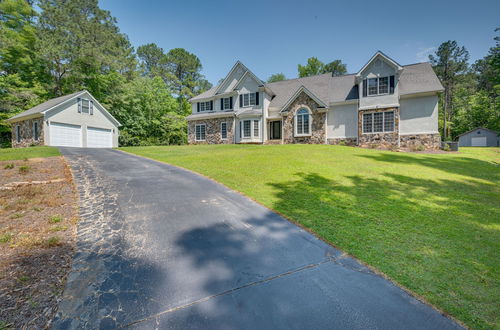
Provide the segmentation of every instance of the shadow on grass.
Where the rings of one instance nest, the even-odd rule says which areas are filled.
[[[356,156],[382,162],[395,163],[399,163],[424,166],[451,173],[480,179],[499,181],[500,177],[499,164],[497,163],[473,158],[463,157],[451,157],[451,155],[427,155],[423,154],[409,155],[402,153],[379,153],[375,155],[368,154]]]
[[[342,184],[315,173],[296,173],[296,180],[271,184],[278,199],[273,208],[287,215],[326,239],[378,268],[402,284],[423,295],[434,303],[472,325],[494,324],[496,317],[494,298],[499,294],[495,279],[499,276],[496,252],[500,247],[498,241],[500,212],[498,206],[498,190],[495,185],[473,181],[435,180],[420,179],[409,176],[385,173],[379,178],[367,178],[355,175],[347,177],[351,184]],[[422,165],[440,168],[457,173],[483,178],[481,167],[491,170],[492,165],[481,161],[463,158],[450,160],[420,159],[397,155],[365,156],[378,160],[400,162],[416,162]]]

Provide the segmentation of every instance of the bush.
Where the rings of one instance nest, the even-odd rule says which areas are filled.
[[[30,170],[30,166],[22,165],[24,166],[20,166],[19,169],[19,173],[21,174],[25,174],[29,172]]]
[[[346,140],[342,140],[337,144],[341,146],[346,146],[347,145],[345,141]]]
[[[448,144],[444,144],[443,149],[443,150],[448,152],[452,150],[451,149],[449,145]]]
[[[8,164],[7,163],[4,167],[4,169],[13,169],[14,168],[14,164],[12,163]]]
[[[50,223],[52,224],[61,222],[62,221],[62,217],[59,215],[54,215],[50,217],[49,222]]]

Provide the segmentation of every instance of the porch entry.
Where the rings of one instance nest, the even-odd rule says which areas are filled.
[[[271,140],[276,140],[281,139],[281,130],[282,122],[280,121],[273,121],[269,123],[270,127],[269,138]]]

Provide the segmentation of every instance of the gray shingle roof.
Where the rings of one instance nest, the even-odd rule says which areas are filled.
[[[68,100],[79,94],[83,93],[85,91],[81,91],[74,93],[55,98],[49,100],[32,108],[14,116],[9,119],[9,120],[16,119],[43,112]]]
[[[355,74],[351,74],[334,77],[329,73],[319,75],[301,78],[287,80],[266,84],[265,86],[271,89],[276,95],[271,101],[269,106],[275,108],[282,108],[301,86],[304,86],[326,104],[355,100],[359,98],[359,94],[357,86],[355,83]],[[404,66],[399,81],[399,87],[400,95],[414,94],[417,93],[442,91],[443,87],[440,82],[429,63],[419,63]],[[211,89],[191,99],[195,100],[214,96],[217,85]]]

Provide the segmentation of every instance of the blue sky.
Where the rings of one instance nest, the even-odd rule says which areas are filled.
[[[308,57],[316,56],[325,63],[338,58],[346,63],[349,72],[355,72],[361,68],[376,50],[381,50],[403,65],[427,60],[427,55],[435,50],[442,41],[455,40],[469,50],[472,62],[484,56],[490,47],[494,45],[495,28],[500,26],[500,0],[452,1],[440,0],[400,1],[313,1],[221,1],[99,0],[100,5],[118,19],[118,25],[135,47],[148,43],[155,43],[166,51],[172,48],[184,48],[198,56],[203,64],[203,73],[211,83],[215,84],[219,79],[224,77],[236,61],[240,60],[264,81],[273,73],[283,72],[289,78],[296,78],[298,63],[304,64]]]

